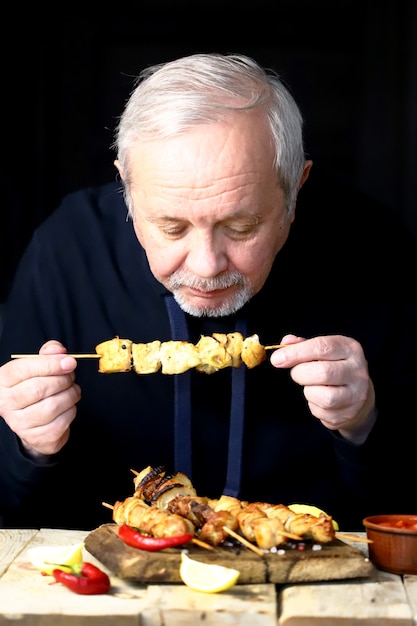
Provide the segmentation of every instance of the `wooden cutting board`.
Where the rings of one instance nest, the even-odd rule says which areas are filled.
[[[267,553],[263,556],[259,556],[243,546],[229,547],[217,547],[213,550],[207,550],[191,543],[186,547],[190,557],[208,563],[213,563],[238,569],[241,573],[237,584],[270,583],[285,583],[338,580],[371,576],[374,571],[374,567],[366,556],[348,544],[336,539],[332,544],[322,545],[320,550],[313,549],[314,543],[305,543],[303,550],[296,549],[295,544],[285,544],[283,553]],[[181,548],[171,548],[156,552],[149,552],[130,547],[123,543],[117,535],[117,524],[105,524],[90,532],[85,539],[85,548],[115,575],[122,579],[128,579],[144,583],[181,583],[179,573]]]

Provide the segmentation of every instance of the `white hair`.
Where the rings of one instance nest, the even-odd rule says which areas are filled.
[[[129,183],[129,152],[133,142],[167,138],[188,130],[196,125],[216,122],[225,118],[230,112],[240,110],[263,109],[267,118],[275,153],[274,166],[286,198],[287,209],[291,213],[294,207],[305,162],[305,155],[303,143],[303,121],[301,113],[292,95],[275,72],[263,68],[252,59],[244,55],[210,53],[192,55],[149,67],[141,72],[116,128],[114,147],[124,175],[125,193],[129,207],[130,202]]]

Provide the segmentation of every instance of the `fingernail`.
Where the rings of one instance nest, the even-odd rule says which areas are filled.
[[[72,371],[74,368],[74,359],[73,357],[65,356],[61,361],[61,368],[65,371]]]

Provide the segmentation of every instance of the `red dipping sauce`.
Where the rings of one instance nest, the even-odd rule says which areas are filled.
[[[383,520],[385,521],[380,522],[380,525],[394,528],[405,529],[412,529],[417,530],[417,520],[416,520],[412,518],[410,519],[402,519],[391,521]]]

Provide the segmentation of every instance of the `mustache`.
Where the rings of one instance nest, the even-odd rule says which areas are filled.
[[[179,270],[172,274],[168,280],[169,288],[173,291],[185,286],[191,288],[196,289],[200,291],[207,292],[224,289],[234,286],[246,287],[246,278],[239,272],[230,272],[211,278],[206,279],[190,274],[187,271]]]

